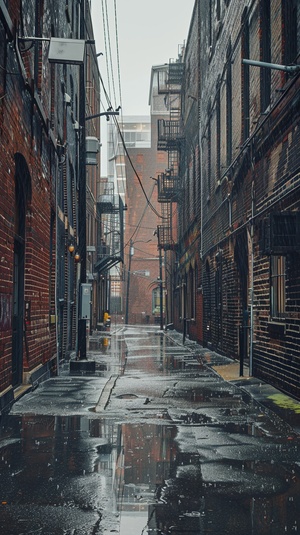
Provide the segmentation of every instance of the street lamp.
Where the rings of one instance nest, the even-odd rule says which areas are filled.
[[[248,65],[252,66],[270,68],[270,69],[279,70],[290,73],[291,74],[295,74],[300,70],[300,66],[299,64],[293,65],[284,65],[265,62],[248,59],[242,59],[242,63]]]
[[[159,247],[159,274],[160,294],[160,329],[163,330],[163,283],[162,276],[163,278],[162,267],[162,249],[163,248]]]
[[[105,112],[98,113],[90,116],[85,117],[85,121],[104,116],[106,116],[107,121],[108,121],[110,116],[118,116],[119,114],[119,110],[121,109],[120,105],[115,111],[112,111],[108,110]]]

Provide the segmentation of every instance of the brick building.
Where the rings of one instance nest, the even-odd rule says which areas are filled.
[[[125,273],[125,283],[123,287],[125,310],[125,320],[129,323],[148,323],[159,322],[160,308],[159,259],[156,234],[157,224],[159,214],[157,200],[157,186],[156,177],[166,164],[165,158],[161,158],[156,150],[157,140],[155,130],[151,128],[151,117],[136,117],[124,117],[121,126],[126,147],[125,163],[126,167],[126,203],[128,207],[125,220],[125,246],[124,251]]]
[[[80,82],[86,78],[88,68],[92,80],[98,84],[95,50],[93,44],[82,47],[82,67],[67,58],[65,63],[50,54],[50,37],[77,39],[92,39],[92,29],[88,4],[76,1],[63,3],[45,0],[40,2],[29,0],[4,2],[0,1],[0,30],[1,34],[0,53],[0,108],[1,120],[0,143],[1,178],[0,183],[0,301],[1,305],[0,322],[0,410],[9,406],[25,385],[32,385],[55,372],[58,363],[75,344],[78,291],[78,267],[73,256],[86,240],[79,237],[86,227],[79,224],[78,208],[82,187],[81,179],[85,165],[84,117],[86,112],[85,85],[80,90]],[[97,111],[100,99],[94,97],[92,108]],[[71,244],[74,248],[72,255],[69,250]]]
[[[178,265],[172,272],[176,282],[173,288],[175,326],[194,339],[232,358],[247,358],[250,364],[250,373],[300,398],[299,369],[300,296],[299,289],[299,85],[299,70],[292,65],[299,63],[300,7],[297,1],[268,0],[244,1],[230,0],[213,2],[196,0],[188,37],[182,60],[184,71],[180,86],[180,113],[163,124],[158,137],[158,147],[171,152],[175,146],[179,154],[178,217],[176,252]],[[249,65],[245,59],[274,64],[270,67]],[[170,95],[172,66],[170,66],[169,86],[166,95]],[[278,66],[292,66],[282,71]]]

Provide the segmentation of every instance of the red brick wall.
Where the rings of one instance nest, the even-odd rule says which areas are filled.
[[[202,150],[202,166],[201,170],[202,198],[198,189],[198,225],[202,232],[203,333],[204,343],[231,357],[239,358],[240,352],[239,328],[251,310],[252,284],[254,289],[253,306],[253,362],[255,375],[300,398],[299,377],[299,356],[300,304],[298,265],[300,253],[296,251],[286,256],[286,313],[279,323],[279,333],[275,328],[276,321],[270,317],[270,257],[262,250],[261,223],[273,211],[299,211],[299,82],[296,77],[288,79],[286,75],[276,70],[271,71],[270,109],[261,110],[261,68],[249,67],[249,140],[243,147],[243,105],[242,90],[243,70],[242,65],[241,20],[246,20],[249,26],[249,56],[253,59],[261,59],[261,33],[263,25],[259,2],[250,3],[233,0],[221,8],[220,25],[213,19],[213,34],[209,35],[209,16],[210,2],[200,2],[200,49],[199,63],[201,100],[200,131]],[[285,45],[282,29],[284,25],[281,0],[271,1],[271,62],[281,64]],[[187,169],[183,174],[185,198],[185,208],[179,215],[179,222],[182,227],[182,255],[188,254],[184,245],[189,244],[196,228],[192,225],[192,184],[187,184]],[[188,53],[185,59],[187,75],[184,100],[197,89],[191,75],[192,55]],[[191,124],[185,103],[185,157],[192,149]],[[230,159],[228,153],[228,90],[231,75],[231,126],[232,142]],[[192,23],[186,51],[196,39],[197,25]],[[197,323],[189,325],[190,337],[197,337]],[[254,267],[252,280],[251,256],[252,242]],[[221,128],[218,132],[218,112]],[[253,214],[253,241],[251,220]],[[225,51],[231,51],[227,59]],[[183,328],[178,319],[178,327]],[[250,349],[248,338],[248,357]],[[177,308],[180,301],[177,296]],[[245,8],[249,9],[245,16]]]
[[[157,188],[156,183],[151,177],[155,177],[167,167],[166,155],[163,159],[156,149],[157,145],[157,137],[155,131],[157,127],[155,118],[154,130],[152,129],[152,136],[151,148],[128,148],[128,152],[148,198],[154,210],[149,206],[138,179],[130,164],[126,160],[126,174],[127,193],[126,202],[128,207],[125,218],[125,266],[128,271],[129,259],[129,250],[130,238],[133,242],[134,254],[131,259],[131,274],[128,313],[128,323],[142,323],[148,319],[151,324],[155,321],[153,313],[152,292],[154,288],[158,286],[157,279],[159,275],[159,257],[157,237],[154,233],[160,221],[157,215],[160,211],[160,207],[157,201]],[[144,277],[133,273],[137,271],[144,271],[149,272],[149,276]],[[127,286],[126,281],[124,286],[125,296],[124,304],[126,309],[126,296]]]
[[[24,276],[24,293],[21,297],[21,310],[25,314],[26,304],[29,304],[30,313],[26,318],[26,334],[23,338],[23,361],[21,365],[23,372],[30,371],[41,365],[49,363],[56,353],[56,323],[50,324],[50,313],[54,319],[55,287],[55,247],[56,237],[55,220],[52,215],[52,236],[51,233],[51,208],[55,209],[55,189],[58,158],[55,153],[55,139],[62,139],[62,119],[64,110],[61,73],[63,69],[51,68],[48,62],[48,44],[35,43],[26,53],[19,49],[20,61],[12,35],[8,35],[10,43],[3,52],[6,71],[2,71],[0,87],[0,112],[1,116],[0,143],[1,178],[0,183],[0,301],[1,305],[0,320],[0,393],[12,384],[12,326],[14,238],[18,228],[18,212],[15,208],[15,193],[16,171],[18,171],[20,187],[25,189],[26,205],[25,217]],[[20,2],[13,0],[7,4],[8,17],[6,21],[11,28],[19,26],[26,35],[34,35],[37,28],[41,35],[50,35],[51,28],[46,26],[52,20],[54,11],[61,7],[63,15],[58,18],[60,26],[60,35],[69,35],[69,29],[65,14],[64,7],[53,3],[47,7],[47,13],[40,12],[36,21],[35,1],[26,0],[22,3],[23,13],[23,27],[21,21]],[[39,49],[38,61],[35,65],[35,48]],[[49,137],[49,126],[54,129]],[[54,79],[55,73],[60,75]],[[38,6],[42,8],[42,1]],[[73,158],[75,161],[75,148]],[[46,120],[51,118],[51,123]]]

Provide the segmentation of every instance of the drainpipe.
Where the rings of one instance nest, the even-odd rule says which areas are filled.
[[[250,274],[251,272],[250,305],[250,337],[249,358],[249,376],[252,376],[253,372],[253,310],[254,288],[254,247],[253,243],[254,231],[254,182],[252,182],[251,195],[251,225],[250,229],[251,247]]]
[[[201,78],[199,74],[198,91],[198,100],[199,106],[198,110],[199,132],[199,162],[200,170],[199,168],[200,174],[200,259],[202,262],[203,254],[203,170],[202,172],[203,166],[203,162],[202,139],[202,117],[201,106],[202,102],[201,97]],[[198,56],[200,60],[200,8],[201,0],[199,0],[198,7],[198,52]],[[200,64],[199,65],[199,73],[201,73]]]
[[[56,174],[55,197],[55,231],[56,235],[55,244],[55,326],[56,348],[56,361],[57,375],[59,375],[59,343],[58,320],[58,294],[57,296],[58,290],[58,177],[60,172],[60,168],[58,163],[56,170]]]

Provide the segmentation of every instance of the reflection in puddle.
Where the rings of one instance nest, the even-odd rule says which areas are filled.
[[[283,446],[265,441],[264,446],[265,455],[263,461],[259,460],[261,443],[256,440],[252,427],[242,426],[232,426],[222,432],[236,433],[236,447],[226,448],[226,458],[222,458],[222,440],[219,455],[214,462],[206,461],[200,453],[183,452],[178,441],[178,429],[174,426],[155,425],[150,423],[144,425],[122,424],[118,426],[118,435],[116,447],[115,469],[113,485],[117,508],[120,514],[120,534],[124,535],[153,533],[164,534],[206,533],[215,532],[248,535],[250,527],[253,533],[271,535],[280,535],[297,525],[300,487],[295,461],[298,457],[296,443],[286,460],[291,464],[277,466],[280,459],[275,453],[282,451]],[[236,460],[233,455],[244,448],[245,460]],[[249,445],[243,446],[243,433],[252,437]],[[216,450],[213,444],[205,446],[211,451]],[[201,439],[194,436],[193,441],[201,444]],[[187,436],[193,428],[186,430]],[[204,426],[197,429],[210,429]],[[216,434],[222,430],[216,428]]]
[[[190,534],[281,535],[299,530],[300,514],[299,437],[288,435],[273,422],[268,424],[265,416],[250,403],[245,404],[242,396],[234,387],[220,381],[202,364],[201,359],[165,344],[165,338],[156,339],[156,343],[137,346],[137,337],[129,354],[123,339],[109,338],[109,352],[100,337],[92,341],[92,348],[97,349],[97,366],[119,373],[130,370],[134,379],[152,375],[167,376],[164,400],[169,397],[170,401],[148,416],[145,404],[149,393],[141,381],[140,389],[125,381],[114,401],[118,409],[111,418],[101,419],[89,411],[83,416],[8,416],[2,419],[0,433],[0,533],[11,535],[40,533],[44,535],[107,535],[113,533],[124,535],[185,535]],[[76,391],[75,400],[85,392],[76,383],[64,386]],[[124,423],[124,415],[129,406],[136,423]],[[49,396],[58,397],[61,393],[59,385]],[[59,405],[58,415],[63,408]]]
[[[267,535],[280,535],[294,532],[299,519],[300,499],[300,485],[297,461],[299,457],[297,439],[289,447],[278,440],[257,436],[250,425],[231,423],[218,426],[195,416],[196,425],[185,425],[116,423],[112,421],[81,417],[45,417],[38,416],[8,417],[1,429],[0,444],[0,492],[2,504],[0,508],[0,532],[7,534],[31,533],[35,530],[48,534],[79,533],[106,533],[117,532],[121,535],[144,534],[230,533],[236,535],[262,534]],[[93,530],[87,531],[87,525],[94,526]]]

